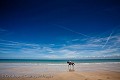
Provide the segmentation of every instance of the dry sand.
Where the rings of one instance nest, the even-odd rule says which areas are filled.
[[[109,63],[95,64],[89,63],[91,64],[77,64],[74,69],[74,71],[72,67],[70,70],[70,68],[68,69],[67,65],[47,65],[41,64],[43,65],[33,64],[35,65],[31,64],[22,64],[18,66],[17,67],[15,63],[10,66],[10,64],[4,63],[5,64],[1,63],[0,64],[0,80],[120,80],[120,67],[119,69],[120,63]],[[9,65],[9,67],[4,67],[5,65]]]
[[[95,72],[70,72],[58,73],[54,75],[49,74],[45,75],[47,74],[41,75],[40,73],[40,76],[34,76],[36,75],[28,76],[26,75],[18,77],[1,77],[1,79],[0,80],[120,80],[120,72],[114,72],[110,71],[112,72],[108,71],[99,71]]]

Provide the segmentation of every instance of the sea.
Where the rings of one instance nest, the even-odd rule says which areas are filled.
[[[0,63],[55,63],[59,64],[60,63],[66,63],[67,61],[71,61],[75,63],[101,63],[106,62],[104,63],[109,62],[120,62],[120,59],[84,59],[70,60],[57,60],[53,59],[55,60],[41,59],[43,60],[39,59],[0,59]]]

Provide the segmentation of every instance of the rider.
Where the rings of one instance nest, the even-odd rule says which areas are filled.
[[[70,61],[69,61],[70,63],[72,62]]]

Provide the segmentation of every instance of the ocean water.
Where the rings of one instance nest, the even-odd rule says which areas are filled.
[[[47,60],[43,59],[45,60],[35,59],[0,59],[0,63],[57,63],[57,64],[61,63],[65,63],[69,60]],[[77,60],[71,60],[72,62],[79,63],[97,63],[110,62],[120,62],[120,59],[81,59]]]

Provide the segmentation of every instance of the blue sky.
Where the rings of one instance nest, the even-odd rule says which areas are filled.
[[[53,1],[47,0],[10,0],[2,0],[0,4],[0,55],[0,59],[69,59],[73,59],[104,58],[120,58],[120,6],[120,2],[116,0],[51,0]]]

